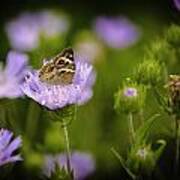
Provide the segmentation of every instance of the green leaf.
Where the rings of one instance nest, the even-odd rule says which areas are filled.
[[[161,139],[156,142],[159,146],[155,152],[154,151],[155,156],[155,159],[158,160],[161,155],[163,151],[166,146],[166,144],[167,144],[165,140]]]
[[[144,122],[144,124],[140,127],[139,128],[136,132],[136,136],[135,140],[136,138],[136,143],[137,145],[142,144],[146,142],[147,136],[154,123],[156,119],[157,118],[161,115],[160,114],[156,114],[152,116]]]

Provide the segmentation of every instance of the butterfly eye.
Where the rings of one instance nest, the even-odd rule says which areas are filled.
[[[61,73],[63,74],[67,71],[62,70]]]
[[[64,61],[62,60],[60,60],[55,64],[60,65],[64,64]]]

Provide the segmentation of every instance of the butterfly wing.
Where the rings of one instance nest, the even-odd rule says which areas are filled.
[[[59,54],[52,59],[51,63],[44,65],[47,67],[42,67],[40,71],[41,76],[40,78],[41,80],[50,84],[53,84],[58,85],[56,84],[64,85],[71,84],[75,73],[75,70],[74,53],[72,48],[66,48]],[[50,69],[50,70],[43,74],[42,71],[44,69]]]
[[[53,58],[54,64],[56,65],[60,64],[58,65],[64,64],[69,62],[70,63],[74,63],[74,53],[72,48],[67,48],[63,50],[63,51]]]

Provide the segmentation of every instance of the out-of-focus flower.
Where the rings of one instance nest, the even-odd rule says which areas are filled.
[[[56,35],[62,34],[68,31],[69,27],[69,25],[70,25],[68,20],[66,16],[60,15],[62,16],[59,16],[51,11],[49,11],[45,10],[47,11],[43,11],[39,13],[39,17],[40,27],[43,34],[44,32],[44,35],[49,37],[58,36]]]
[[[93,41],[86,41],[78,42],[76,45],[76,49],[79,54],[83,57],[86,57],[87,60],[91,62],[94,62],[97,57],[99,57],[101,54],[101,50],[102,50],[98,43],[92,40]]]
[[[50,85],[44,82],[44,83],[40,80],[38,75],[40,71],[36,70],[38,71],[29,72],[25,79],[25,81],[22,85],[22,89],[25,94],[33,99],[42,105],[47,107],[52,110],[64,107],[68,105],[75,104],[81,105],[88,101],[92,96],[93,92],[92,91],[92,87],[94,83],[95,79],[95,73],[92,66],[86,62],[82,61],[80,57],[76,57],[78,58],[75,58],[76,67],[76,71],[73,79],[73,83],[68,85]]]
[[[5,129],[0,129],[0,166],[4,165],[5,164],[18,161],[22,160],[21,156],[18,154],[19,155],[14,155],[13,152],[17,150],[22,144],[22,139],[19,137],[15,137],[17,138],[13,139],[13,133]]]
[[[46,155],[44,161],[43,170],[42,168],[43,173],[46,177],[50,178],[53,173],[55,170],[56,161],[54,160],[56,160],[54,156],[52,155]]]
[[[71,167],[73,171],[74,177],[75,180],[81,180],[85,179],[88,175],[92,174],[95,170],[95,163],[93,158],[90,154],[79,152],[73,152],[71,156]],[[66,154],[60,154],[55,157],[51,156],[47,156],[45,159],[45,163],[43,169],[43,174],[47,176],[47,177],[51,177],[55,170],[55,166],[56,162],[57,164],[61,169],[64,168],[67,170],[66,164],[67,160],[66,158]]]
[[[36,48],[39,44],[39,35],[40,25],[38,22],[38,18],[37,14],[29,13],[23,13],[18,17],[15,19],[14,19],[6,24],[5,28],[10,44],[14,49],[25,51],[29,51]]]
[[[97,34],[109,47],[116,48],[125,48],[135,43],[138,39],[140,35],[140,33],[137,27],[126,18],[124,17],[98,17],[96,20],[94,25],[94,29]]]
[[[174,3],[177,9],[180,11],[180,0],[174,0]]]
[[[95,163],[91,155],[89,154],[77,152],[74,152],[71,156],[71,164],[73,171],[75,180],[81,180],[83,179],[90,174],[95,170]],[[56,158],[58,159],[58,163],[60,167],[64,167],[67,168],[66,166],[67,158],[66,154],[61,154]]]
[[[20,84],[23,82],[25,73],[26,73],[27,69],[28,56],[25,54],[19,53],[14,51],[10,51],[7,56],[7,64],[4,70],[1,67],[0,70],[0,97],[3,98],[3,97],[8,98],[15,98],[23,95],[22,90],[21,92]]]
[[[41,35],[46,38],[53,37],[59,35],[60,35],[68,30],[69,26],[69,22],[67,18],[63,15],[59,16],[55,13],[53,11],[49,11],[43,10],[45,11],[35,12],[37,13],[27,12],[20,15],[16,18],[6,24],[5,29],[10,43],[13,48],[18,50],[25,51],[30,51],[38,47],[40,42],[40,39]]]
[[[77,52],[83,57],[84,57],[84,60],[86,60],[92,63],[93,63],[97,60],[98,61],[103,58],[104,52],[103,54],[104,49],[102,43],[99,41],[98,40],[92,32],[86,31],[81,31],[76,37],[74,46]]]

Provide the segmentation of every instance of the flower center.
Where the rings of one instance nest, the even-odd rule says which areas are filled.
[[[137,95],[137,89],[133,88],[127,88],[126,90],[125,88],[124,94],[125,96],[130,97],[136,97]]]
[[[145,159],[147,155],[147,153],[148,153],[146,148],[142,148],[138,150],[136,154],[138,156],[143,159]]]

